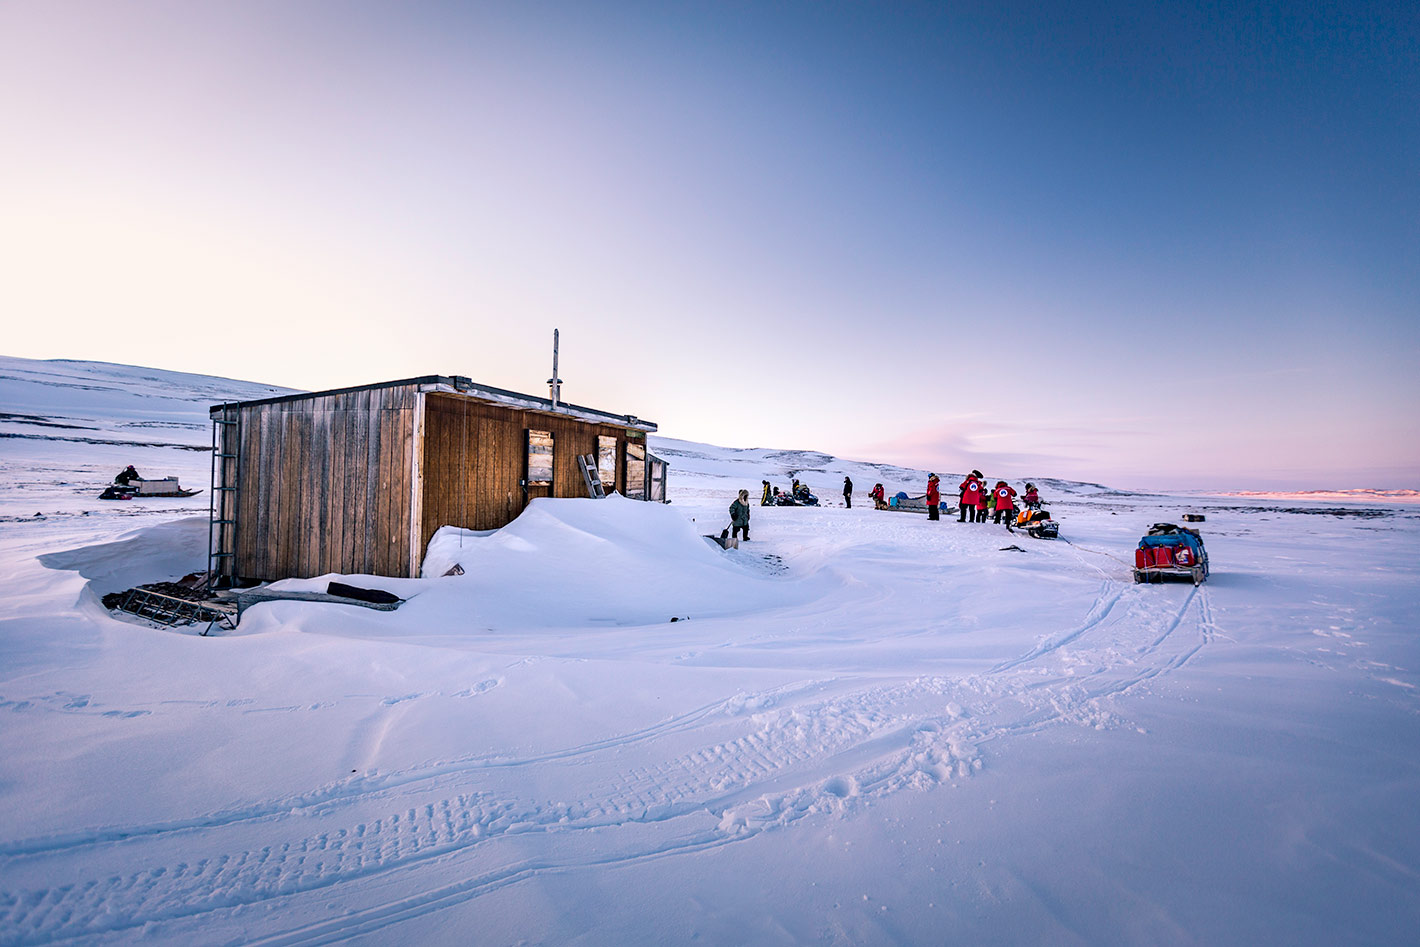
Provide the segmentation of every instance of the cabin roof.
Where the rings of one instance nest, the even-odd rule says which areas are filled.
[[[465,376],[426,375],[418,377],[344,388],[213,405],[209,410],[209,415],[216,416],[225,408],[254,406],[302,401],[334,395],[397,387],[417,387],[422,391],[455,394],[483,402],[521,410],[528,410],[597,423],[616,425],[651,433],[658,431],[656,423],[630,415],[621,415],[559,401],[555,408],[550,399],[510,391],[473,382]]]

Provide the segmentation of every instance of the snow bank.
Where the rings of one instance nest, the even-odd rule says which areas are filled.
[[[420,580],[402,580],[375,577],[340,577],[355,584],[381,587],[410,600],[398,612],[367,616],[357,629],[345,622],[341,631],[360,634],[455,635],[535,628],[621,627],[668,623],[673,619],[723,617],[796,604],[815,597],[833,584],[830,576],[795,578],[766,575],[762,559],[746,551],[724,551],[705,540],[685,517],[671,507],[612,495],[602,500],[537,498],[515,521],[500,530],[480,532],[448,527],[439,530],[429,544]],[[283,581],[276,587],[297,590],[323,590],[333,575],[316,579]],[[328,623],[318,617],[323,606],[305,606],[314,625],[328,631]],[[288,621],[293,603],[279,604]],[[457,565],[463,574],[446,575]],[[260,627],[244,622],[243,631]]]

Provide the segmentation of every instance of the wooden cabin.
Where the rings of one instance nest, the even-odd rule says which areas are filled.
[[[665,500],[666,465],[647,451],[646,434],[658,430],[653,422],[475,384],[462,376],[428,376],[365,386],[212,406],[213,456],[210,571],[217,585],[334,573],[418,577],[426,544],[438,528],[449,525],[482,531],[507,525],[536,497],[589,497],[589,483],[577,457],[588,458],[604,488],[633,498]]]

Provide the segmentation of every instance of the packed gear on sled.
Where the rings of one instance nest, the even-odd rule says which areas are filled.
[[[910,496],[906,492],[900,491],[888,500],[888,509],[906,512],[928,513],[929,509],[926,495],[916,496]],[[938,504],[939,510],[947,510],[946,504],[939,500]]]
[[[100,499],[117,499],[190,497],[203,491],[182,488],[177,477],[169,477],[160,479],[134,479],[123,485],[114,484],[109,486],[99,495]]]
[[[1209,574],[1208,557],[1198,530],[1167,523],[1155,523],[1140,540],[1136,549],[1133,576],[1136,583],[1161,582],[1171,578],[1190,578],[1196,586],[1201,584]]]

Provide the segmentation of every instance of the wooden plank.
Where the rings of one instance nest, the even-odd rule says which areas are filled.
[[[239,409],[238,414],[241,420],[238,430],[240,441],[240,455],[237,466],[237,484],[239,488],[235,495],[237,522],[234,537],[237,556],[232,568],[236,575],[248,575],[252,559],[250,537],[255,535],[255,531],[260,525],[255,509],[256,492],[249,468],[253,457],[257,425],[255,411],[251,409]]]
[[[281,406],[281,430],[273,444],[278,475],[280,501],[276,521],[280,537],[273,567],[277,575],[281,577],[299,575],[295,545],[297,514],[299,499],[299,477],[296,464],[300,449],[299,413],[304,402],[293,402]]]
[[[376,521],[375,552],[375,570],[377,574],[388,574],[397,564],[392,555],[398,534],[394,521],[398,502],[398,493],[402,491],[396,489],[395,464],[398,413],[380,404],[376,413],[380,434],[380,447],[378,457],[379,488]]]
[[[391,445],[392,452],[391,473],[390,568],[389,576],[408,576],[410,541],[410,526],[409,522],[411,478],[412,471],[410,461],[410,421],[413,413],[406,403],[406,389],[400,389],[399,405],[392,410],[394,425],[394,435]]]
[[[395,388],[388,391],[389,398],[384,410],[389,436],[384,450],[388,458],[388,489],[385,499],[387,507],[383,574],[391,576],[405,576],[408,564],[408,526],[409,468],[407,461],[408,447],[408,421],[411,414],[406,407],[406,388]]]
[[[343,572],[345,557],[346,524],[344,467],[347,461],[346,453],[348,412],[339,409],[339,399],[333,399],[329,416],[330,461],[327,468],[328,498],[325,545],[327,560],[330,564],[330,571]]]
[[[381,430],[379,426],[379,410],[382,406],[377,392],[365,392],[365,422],[369,429],[369,451],[366,455],[365,480],[365,552],[360,571],[372,575],[379,557],[379,536],[382,524],[379,520],[381,480],[379,476],[379,452],[381,448]]]
[[[361,405],[367,393],[358,392],[349,394],[348,411],[350,415],[347,427],[350,438],[345,469],[347,502],[346,539],[346,556],[341,572],[352,574],[360,571],[359,566],[363,559],[365,543],[366,495],[369,433],[367,423],[367,402]]]
[[[424,413],[427,396],[420,392],[415,398],[415,403],[411,413],[409,462],[410,476],[409,507],[408,519],[410,532],[408,577],[419,577],[426,544],[422,541],[423,521],[423,461]]]
[[[308,539],[308,567],[314,576],[330,571],[330,557],[328,553],[328,530],[330,513],[329,500],[329,474],[331,459],[331,446],[330,413],[326,398],[313,402],[311,455],[312,466],[309,478],[314,493],[308,504],[311,511],[311,535]]]
[[[276,411],[274,405],[265,405],[258,408],[258,434],[254,461],[254,471],[257,484],[258,517],[260,521],[259,531],[254,538],[256,545],[254,552],[254,576],[260,578],[270,578],[273,559],[274,523],[279,511],[278,483],[275,474],[271,445],[274,439],[271,429]]]

